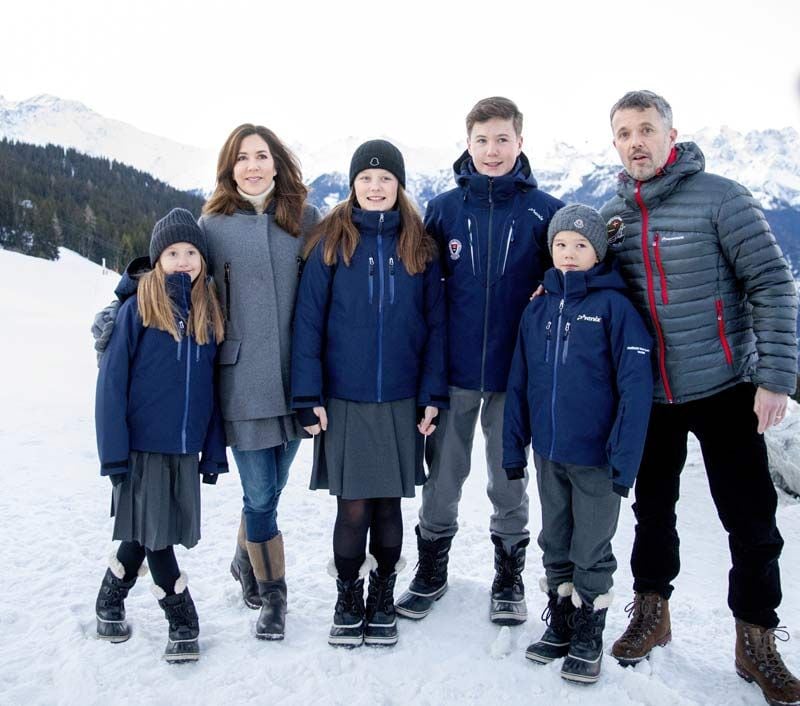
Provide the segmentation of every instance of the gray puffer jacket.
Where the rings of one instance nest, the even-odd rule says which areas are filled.
[[[202,216],[198,223],[207,236],[212,270],[225,317],[226,336],[219,352],[219,380],[222,415],[226,422],[273,418],[292,414],[288,403],[290,392],[291,328],[299,276],[300,255],[308,233],[321,218],[317,207],[306,204],[303,211],[301,234],[295,238],[276,224],[271,208],[259,216],[253,211],[239,211],[229,216],[221,215]]]
[[[708,396],[747,379],[774,392],[793,393],[797,377],[797,345],[796,338],[797,290],[786,262],[759,207],[745,187],[731,180],[704,172],[705,160],[697,144],[678,143],[661,173],[647,182],[638,182],[624,172],[620,175],[617,195],[601,209],[609,232],[609,246],[629,287],[631,297],[650,328],[657,345],[660,382],[655,389],[655,402],[680,403]]]

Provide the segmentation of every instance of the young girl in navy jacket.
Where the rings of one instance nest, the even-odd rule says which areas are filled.
[[[189,211],[175,208],[154,226],[150,247],[150,271],[131,281],[117,290],[125,300],[120,307],[111,339],[101,360],[96,395],[96,427],[101,473],[112,480],[113,538],[122,542],[112,555],[96,601],[97,635],[113,642],[123,642],[131,636],[125,617],[124,600],[139,576],[145,574],[144,557],[153,575],[153,590],[169,622],[169,637],[164,656],[169,662],[198,659],[198,615],[172,548],[175,543],[190,548],[200,539],[200,473],[204,482],[215,483],[218,473],[227,471],[224,438],[214,390],[214,366],[217,344],[223,340],[223,319],[214,288],[206,275],[207,250],[205,237]]]
[[[564,207],[553,216],[548,229],[548,242],[555,266],[544,274],[545,294],[534,298],[523,314],[509,379],[505,410],[503,465],[510,479],[524,477],[527,446],[532,443],[542,515],[542,528],[539,538],[545,572],[542,587],[548,594],[547,629],[541,639],[527,648],[527,658],[541,664],[566,656],[560,675],[568,680],[589,683],[598,680],[602,655],[602,637],[616,563],[611,544],[617,525],[621,498],[634,483],[644,444],[652,398],[651,337],[627,296],[622,278],[603,261],[607,248],[606,228],[598,212],[582,204]]]
[[[331,572],[337,580],[338,598],[328,642],[334,646],[393,645],[397,640],[393,592],[402,545],[401,497],[414,497],[415,485],[424,481],[423,460],[424,438],[434,430],[438,409],[446,407],[448,398],[445,368],[444,299],[435,245],[405,193],[404,159],[398,149],[384,140],[371,140],[357,148],[350,165],[351,194],[318,225],[309,244],[296,307],[292,353],[292,402],[305,429],[316,436],[311,489],[324,488],[337,497],[337,515],[333,536],[334,557]],[[362,586],[369,570],[369,588],[365,606]]]

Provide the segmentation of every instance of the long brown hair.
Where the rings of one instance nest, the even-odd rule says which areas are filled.
[[[201,257],[201,270],[192,286],[191,295],[191,305],[187,325],[187,333],[193,335],[199,345],[204,345],[210,342],[212,334],[217,343],[224,341],[224,322],[214,282],[207,277],[205,260]],[[168,332],[176,341],[181,342],[181,337],[175,321],[175,309],[166,289],[166,273],[158,260],[153,269],[140,277],[138,287],[138,310],[144,325]]]
[[[308,191],[307,187],[303,184],[299,161],[292,151],[270,130],[263,126],[246,123],[235,128],[226,140],[219,154],[217,166],[215,191],[203,206],[203,214],[214,214],[231,215],[237,209],[245,206],[245,200],[238,194],[233,172],[243,139],[254,134],[260,136],[267,144],[275,165],[275,186],[273,194],[276,203],[275,220],[282,229],[294,236],[301,234],[302,210]]]
[[[351,189],[348,199],[334,207],[330,212],[313,230],[304,251],[304,258],[308,256],[319,241],[324,240],[323,249],[323,257],[325,264],[330,266],[337,262],[338,253],[341,252],[345,265],[349,265],[356,247],[361,239],[353,220],[353,209],[358,206],[354,190]],[[398,185],[396,208],[400,215],[400,234],[398,239],[397,254],[409,274],[413,275],[423,272],[427,263],[434,259],[437,253],[435,242],[426,232],[421,218],[417,210],[405,193],[403,187]]]

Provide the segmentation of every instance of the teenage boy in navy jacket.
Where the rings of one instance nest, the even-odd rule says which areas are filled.
[[[454,165],[457,187],[431,200],[425,216],[426,229],[438,242],[446,285],[448,328],[448,372],[450,409],[440,411],[438,429],[428,438],[426,454],[431,474],[423,489],[417,536],[420,564],[408,590],[396,604],[399,615],[421,620],[447,589],[447,559],[452,540],[457,530],[458,502],[469,471],[474,433],[479,414],[486,444],[489,498],[494,506],[489,528],[495,549],[495,571],[489,615],[495,623],[514,625],[527,618],[522,579],[526,547],[529,542],[527,480],[509,482],[502,468],[502,429],[506,384],[518,325],[525,306],[551,262],[546,243],[547,226],[552,215],[564,204],[538,189],[522,147],[522,114],[512,101],[497,96],[479,101],[467,115],[467,149]]]
[[[651,337],[632,303],[626,298],[623,278],[602,261],[607,251],[606,227],[599,213],[590,207],[575,204],[559,211],[550,222],[548,238],[555,266],[544,275],[545,294],[532,300],[523,315],[508,383],[503,440],[503,465],[510,478],[523,478],[528,446],[532,442],[542,514],[542,528],[539,539],[546,576],[540,583],[548,595],[547,630],[540,640],[527,648],[526,656],[536,663],[548,663],[557,657],[566,657],[560,674],[567,680],[590,683],[598,680],[602,655],[602,634],[617,562],[610,547],[619,516],[620,495],[627,496],[637,474],[647,430],[652,390]]]

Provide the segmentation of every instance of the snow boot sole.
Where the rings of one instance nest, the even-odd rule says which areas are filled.
[[[446,582],[442,587],[428,594],[422,594],[413,592],[409,590],[403,593],[399,600],[395,604],[395,609],[397,614],[403,617],[414,620],[420,620],[426,617],[432,610],[435,602],[439,600],[445,593],[448,587]]]

